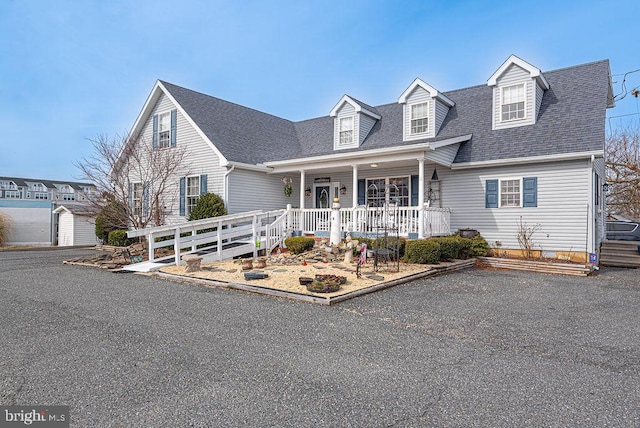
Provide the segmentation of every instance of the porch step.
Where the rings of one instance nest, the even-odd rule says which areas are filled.
[[[604,266],[633,268],[640,268],[640,254],[638,248],[640,245],[640,241],[622,241],[604,240],[602,244],[600,252],[600,265]]]

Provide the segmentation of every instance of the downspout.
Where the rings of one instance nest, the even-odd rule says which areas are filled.
[[[228,177],[231,172],[235,169],[235,165],[231,165],[231,167],[224,173],[223,178],[224,187],[223,192],[224,196],[223,200],[226,208],[228,212],[229,211],[229,207],[228,194],[229,186]]]

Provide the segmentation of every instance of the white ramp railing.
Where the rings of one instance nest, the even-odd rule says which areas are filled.
[[[182,264],[181,259],[182,255],[196,253],[202,256],[204,261],[211,261],[228,259],[252,252],[255,257],[260,249],[264,248],[268,251],[272,250],[286,238],[287,227],[286,218],[286,210],[269,211],[254,211],[211,218],[171,225],[167,225],[128,231],[128,237],[146,237],[148,246],[149,262],[157,262],[172,259],[176,266]]]

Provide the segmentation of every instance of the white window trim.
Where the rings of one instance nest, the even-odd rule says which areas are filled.
[[[527,109],[528,105],[527,100],[527,85],[526,81],[521,83],[517,83],[499,87],[500,94],[499,117],[499,123],[516,123],[520,121],[524,121],[528,119],[527,114]],[[523,98],[524,108],[523,106],[524,115],[522,118],[508,119],[503,119],[503,106],[507,104],[504,103],[504,93],[505,89],[514,88],[512,87],[523,86]]]
[[[131,207],[133,211],[133,215],[137,217],[142,217],[143,204],[143,200],[144,186],[142,182],[132,182],[132,196]],[[140,186],[139,198],[136,198],[136,186]],[[139,204],[135,203],[139,200]]]
[[[338,132],[336,144],[336,147],[343,148],[350,147],[354,145],[355,139],[355,115],[350,115],[348,116],[338,117]],[[342,140],[342,132],[348,132],[351,131],[351,141],[343,143]],[[343,131],[342,126],[342,122],[349,119],[351,120],[351,129]]]
[[[171,146],[172,133],[171,124],[171,110],[166,111],[157,113],[157,132],[156,136],[157,140],[157,149],[163,149],[170,148]],[[168,124],[169,122],[168,131],[168,138],[166,146],[161,144],[161,140],[160,133],[166,131],[161,131],[161,118],[166,115],[168,118]]]
[[[425,101],[423,102],[419,102],[408,104],[408,116],[409,136],[413,136],[424,135],[429,133],[429,128],[431,120],[430,119],[430,101]],[[426,119],[427,123],[426,130],[422,132],[413,132],[413,128],[412,124],[413,120],[419,120],[420,119]],[[426,114],[424,117],[416,118],[414,119],[413,114],[413,108],[420,105],[424,105],[425,107]]]
[[[507,209],[512,208],[523,208],[523,196],[524,198],[523,189],[523,177],[514,177],[512,178],[502,178],[498,179],[498,208],[503,208]],[[519,181],[519,206],[502,206],[502,181]]]
[[[201,195],[200,196],[201,179],[200,175],[190,175],[185,177],[185,190],[184,195],[185,201],[185,216],[188,218],[192,210],[189,203],[189,198],[196,198],[193,208],[196,205]],[[196,189],[197,193],[195,196],[189,193],[189,179],[197,179],[198,184]]]

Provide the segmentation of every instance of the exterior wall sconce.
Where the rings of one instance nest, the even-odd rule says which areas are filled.
[[[346,195],[347,191],[347,189],[345,185],[342,185],[340,188],[340,194],[342,195]]]
[[[604,193],[607,193],[609,190],[609,183],[606,183],[606,182],[602,184],[602,189]]]
[[[308,186],[305,190],[305,197],[310,197],[311,195],[311,188],[309,187]]]

